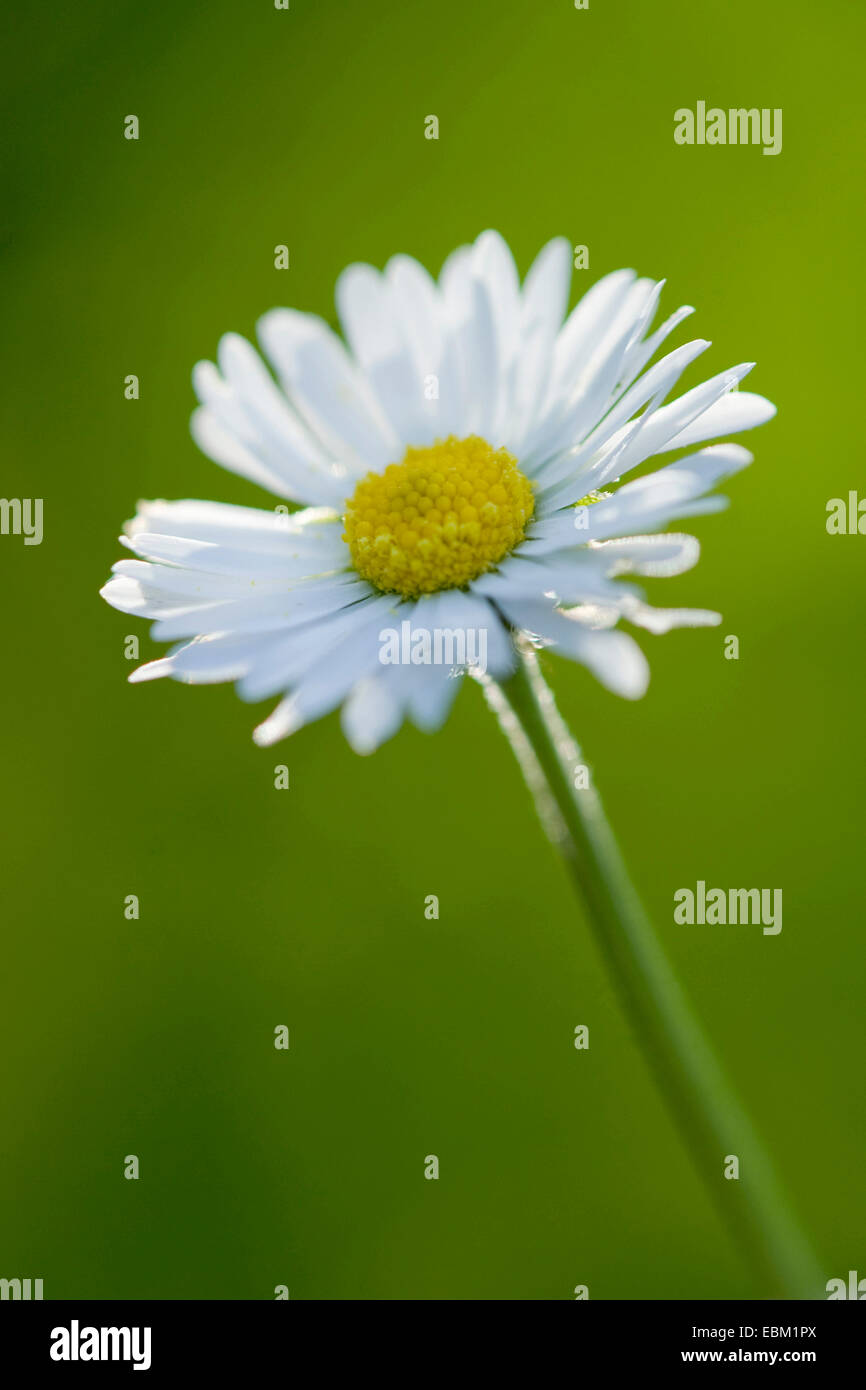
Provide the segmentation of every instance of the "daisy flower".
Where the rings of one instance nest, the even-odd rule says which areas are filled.
[[[154,620],[152,637],[175,644],[167,655],[134,671],[133,682],[166,676],[189,683],[233,681],[246,701],[282,697],[254,735],[267,746],[341,705],[343,728],[354,749],[371,752],[407,719],[428,732],[443,724],[460,681],[452,666],[421,656],[384,664],[383,632],[481,634],[488,675],[498,682],[515,670],[517,634],[584,664],[609,690],[631,699],[643,695],[649,677],[645,657],[620,620],[655,633],[721,621],[715,612],[650,607],[629,576],[673,576],[695,565],[700,549],[693,536],[660,532],[671,524],[727,505],[711,489],[752,460],[747,450],[730,443],[702,447],[655,471],[629,478],[646,460],[752,428],[775,414],[764,397],[736,389],[754,364],[740,363],[665,403],[686,368],[710,346],[698,338],[649,363],[692,309],[684,306],[653,330],[662,285],[623,269],[601,279],[567,315],[572,252],[564,238],[545,245],[521,285],[512,255],[499,234],[488,231],[447,258],[437,282],[409,256],[396,255],[380,273],[368,265],[350,265],[337,280],[336,301],[345,341],[320,317],[278,308],[261,318],[257,331],[266,361],[236,333],[222,337],[216,360],[194,368],[193,438],[210,458],[302,509],[261,510],[207,501],[142,502],[122,541],[137,558],[118,562],[102,594],[117,610]]]
[[[219,343],[218,362],[195,368],[194,439],[209,457],[283,499],[273,511],[202,501],[142,502],[122,541],[138,557],[119,562],[102,594],[119,610],[154,620],[152,636],[175,644],[166,656],[136,670],[131,681],[167,676],[190,683],[234,681],[243,699],[281,698],[254,736],[267,746],[341,705],[344,730],[353,748],[370,752],[408,720],[427,731],[443,724],[465,667],[480,678],[583,903],[638,1040],[711,1193],[774,1289],[797,1299],[818,1296],[822,1274],[760,1144],[686,1002],[647,919],[604,815],[594,776],[578,789],[573,773],[582,755],[559,715],[533,649],[546,646],[583,664],[613,692],[640,698],[649,678],[644,654],[620,622],[657,632],[720,621],[714,612],[649,607],[634,578],[678,575],[697,562],[697,540],[663,528],[725,506],[714,487],[752,460],[743,447],[709,442],[760,424],[775,413],[765,398],[737,389],[753,364],[736,365],[668,401],[683,373],[710,345],[700,338],[653,359],[691,309],[682,308],[652,329],[662,285],[622,270],[600,280],[567,316],[572,248],[561,238],[543,248],[521,286],[512,256],[499,234],[489,231],[448,257],[437,282],[412,258],[396,255],[381,274],[365,264],[346,269],[335,292],[345,341],[317,316],[281,308],[266,314],[257,327],[267,364],[244,338],[229,333]],[[435,634],[475,639],[472,661],[453,663],[435,656]],[[718,1179],[720,1156],[734,1151],[742,1161],[744,1200]],[[395,661],[385,654],[398,629],[411,639]],[[655,456],[681,451],[675,463],[635,473]]]

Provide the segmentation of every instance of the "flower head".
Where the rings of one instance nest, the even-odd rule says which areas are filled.
[[[200,406],[191,419],[194,439],[210,458],[302,508],[292,514],[199,501],[141,503],[122,540],[140,558],[118,562],[102,594],[116,609],[155,620],[151,635],[176,644],[166,656],[134,671],[133,682],[167,675],[190,684],[234,680],[243,699],[283,698],[254,735],[268,745],[341,705],[345,733],[358,751],[371,751],[408,719],[427,731],[443,724],[464,669],[481,667],[500,680],[515,668],[514,633],[521,633],[587,666],[610,690],[632,699],[644,694],[648,678],[647,661],[620,619],[653,632],[719,622],[715,612],[653,608],[623,575],[674,576],[697,563],[699,545],[692,536],[657,532],[681,518],[719,510],[726,499],[708,495],[720,480],[752,461],[746,449],[726,443],[706,447],[630,481],[622,481],[649,458],[754,427],[775,414],[765,398],[736,389],[754,364],[739,364],[664,404],[684,370],[710,345],[695,339],[649,365],[662,344],[692,310],[684,307],[650,332],[662,285],[621,270],[599,280],[566,318],[572,249],[560,238],[543,248],[521,287],[511,253],[498,233],[489,231],[448,257],[437,282],[412,258],[396,255],[381,274],[365,264],[350,266],[337,281],[337,304],[346,342],[314,315],[278,308],[259,321],[259,337],[274,377],[250,343],[231,333],[220,341],[217,366],[200,362],[193,375]]]

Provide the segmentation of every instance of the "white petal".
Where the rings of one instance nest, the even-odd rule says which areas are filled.
[[[752,455],[740,446],[729,444],[710,447],[675,463],[620,487],[614,495],[589,506],[585,515],[586,529],[579,533],[584,540],[602,540],[623,537],[630,533],[656,529],[680,518],[721,510],[728,502],[719,496],[697,500],[724,478],[746,466],[752,461]],[[571,523],[567,512],[539,523],[538,531],[549,545],[565,545]]]
[[[754,428],[772,419],[776,413],[776,407],[761,395],[749,392],[734,391],[720,399],[666,444],[668,449],[676,449]]]
[[[132,684],[166,676],[188,684],[208,684],[239,680],[249,669],[251,664],[267,639],[259,635],[220,634],[212,637],[196,638],[191,642],[176,648],[166,657],[146,664],[136,669],[128,678]]]
[[[345,335],[366,376],[392,431],[403,446],[414,443],[428,424],[423,385],[417,371],[411,348],[402,331],[400,309],[393,286],[369,265],[355,264],[343,271],[336,285],[337,308]]]
[[[558,495],[551,491],[556,483],[563,483],[563,492],[579,482],[585,493],[589,488],[589,481],[593,474],[612,476],[614,467],[622,468],[622,458],[630,441],[636,438],[689,365],[711,345],[706,340],[696,340],[677,349],[652,367],[617,403],[585,441],[551,457],[536,473],[547,497]],[[626,429],[627,423],[649,401],[649,407],[642,417]],[[613,445],[609,453],[600,454],[618,434],[619,445]]]
[[[563,238],[548,243],[529,271],[522,294],[517,348],[507,367],[503,393],[500,398],[500,416],[499,425],[504,443],[522,462],[528,474],[532,477],[533,464],[531,448],[527,445],[541,413],[550,377],[556,341],[567,302],[571,271],[571,248]]]
[[[169,535],[138,532],[124,542],[141,558],[210,573],[243,578],[247,584],[268,580],[284,586],[288,580],[308,578],[346,570],[350,567],[350,555],[339,528],[332,528],[329,538],[320,537],[317,547],[301,546],[294,551],[288,544],[283,554],[224,546],[215,543]]]
[[[237,599],[177,607],[160,618],[150,631],[154,640],[169,640],[227,631],[262,632],[273,631],[321,618],[370,596],[372,592],[370,586],[362,582],[339,583],[325,580],[298,586],[284,593],[264,593],[253,598]]]
[[[375,618],[372,622],[360,622],[353,633],[340,643],[338,651],[328,650],[314,661],[291,693],[254,732],[254,739],[261,745],[269,745],[334,709],[361,678],[380,669],[379,646],[373,627],[382,620]]]
[[[567,239],[560,237],[549,241],[538,255],[527,273],[522,290],[521,325],[525,330],[526,325],[544,319],[550,331],[555,333],[562,323],[567,308],[572,270],[572,249]]]
[[[365,676],[355,685],[343,706],[341,720],[343,731],[352,749],[362,755],[370,754],[397,732],[403,720],[403,701],[399,698],[398,683],[390,670],[379,674]]]
[[[425,732],[433,732],[444,723],[462,680],[462,673],[455,673],[451,667],[443,665],[410,666],[401,668],[408,716],[417,727]],[[436,593],[419,600],[412,614],[413,624],[429,631],[455,626],[449,620],[448,594]]]
[[[753,369],[754,363],[743,363],[717,375],[688,391],[669,405],[663,406],[646,419],[644,426],[634,437],[624,456],[617,459],[615,473],[612,465],[603,465],[589,473],[595,487],[601,487],[612,478],[619,477],[652,455],[679,447],[677,441],[681,436],[685,438],[687,429],[696,424],[701,439],[707,437],[703,432],[703,426],[697,423],[705,416],[712,419],[708,412],[737,387],[738,383]],[[711,430],[709,438],[717,434],[717,430]]]
[[[636,600],[629,600],[622,605],[621,613],[628,621],[649,631],[656,635],[662,635],[675,628],[715,626],[721,622],[721,615],[715,611],[696,609],[668,609],[656,608]]]
[[[649,678],[649,668],[645,657],[633,639],[623,632],[588,628],[578,621],[572,621],[571,616],[542,602],[503,600],[502,605],[508,615],[517,626],[546,640],[556,652],[576,660],[591,670],[598,680],[614,693],[630,699],[640,698],[646,691]]]
[[[379,635],[383,628],[394,626],[397,603],[394,596],[378,595],[339,610],[334,608],[313,621],[275,632],[272,640],[238,686],[238,694],[244,700],[255,701],[269,697],[298,683],[321,660],[328,659],[339,666],[343,658],[344,643],[362,641],[378,658],[381,647]]]
[[[139,502],[136,515],[124,530],[130,538],[141,532],[185,537],[240,548],[253,548],[258,552],[282,554],[289,549],[294,553],[303,546],[312,549],[335,528],[343,528],[339,515],[331,509],[310,507],[292,514],[215,502],[188,499],[170,502],[160,500]]]
[[[190,420],[190,432],[198,448],[212,460],[228,470],[255,483],[276,496],[296,501],[311,501],[305,475],[300,480],[294,475],[291,482],[287,480],[284,471],[267,466],[256,454],[253,449],[240,442],[238,431],[248,436],[244,423],[230,420],[227,416],[227,409],[220,408],[219,415],[215,410],[202,406],[193,411]]]
[[[587,441],[587,445],[598,447],[608,439],[654,397],[663,400],[669,393],[687,367],[711,346],[709,340],[697,339],[678,348],[663,358],[648,371],[619,398],[615,406]]]
[[[440,281],[451,337],[452,350],[455,354],[461,385],[461,433],[479,434],[493,444],[501,442],[494,434],[500,395],[500,350],[502,345],[488,285],[476,276],[472,257],[454,257],[447,261]]]
[[[604,561],[590,550],[583,547],[572,552],[559,552],[553,557],[546,556],[535,560],[522,552],[513,554],[500,565],[497,571],[479,577],[472,585],[473,590],[498,602],[510,597],[542,598],[546,594],[554,595],[563,602],[616,600],[623,587],[607,579]]]
[[[467,663],[471,662],[473,655],[479,659],[485,670],[499,680],[514,671],[516,658],[513,646],[498,615],[487,600],[476,592],[467,593],[459,590],[449,590],[417,603],[412,625],[430,630],[451,631],[461,635]]]
[[[193,385],[205,410],[195,412],[190,425],[199,446],[216,461],[275,490],[279,495],[306,502],[339,506],[345,492],[345,477],[323,454],[321,448],[300,423],[273,382],[253,347],[237,334],[225,334],[219,345],[220,372],[212,363],[200,362],[193,371]]]
[[[547,426],[529,445],[535,464],[542,462],[542,456],[556,452],[584,438],[606,412],[622,374],[624,355],[654,307],[660,286],[649,280],[639,279],[628,284],[611,321],[605,323],[587,359],[575,368],[572,378],[563,386],[562,405],[558,411],[551,409]]]
[[[630,385],[650,361],[660,346],[695,309],[691,306],[682,306],[669,317],[653,335],[639,342],[635,342],[626,353],[623,365],[623,377],[620,385],[624,389]]]
[[[598,280],[581,299],[564,325],[557,341],[555,363],[550,388],[548,406],[561,395],[564,389],[570,388],[606,326],[614,320],[636,278],[634,270],[619,270]]]
[[[403,335],[409,347],[420,379],[439,370],[444,340],[444,316],[437,286],[425,268],[413,258],[406,255],[396,255],[390,259],[385,268],[385,279],[391,290],[391,301]]]
[[[444,666],[408,667],[407,711],[410,718],[417,728],[426,733],[435,732],[444,724],[463,679],[462,673],[455,673]]]
[[[614,574],[631,573],[655,577],[670,577],[686,572],[696,564],[700,555],[700,545],[696,537],[684,534],[667,533],[660,535],[636,536],[597,542],[592,549],[612,566],[607,572]]]
[[[265,315],[258,323],[259,336],[278,373],[284,390],[310,429],[323,441],[329,455],[342,462],[354,478],[398,460],[402,453],[399,441],[362,373],[352,361],[339,338],[324,321],[315,316],[287,309],[276,309]]]

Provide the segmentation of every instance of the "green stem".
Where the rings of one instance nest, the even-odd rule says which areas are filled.
[[[485,680],[485,692],[515,750],[551,839],[560,850],[586,908],[593,933],[618,988],[635,1036],[679,1125],[686,1144],[725,1221],[739,1236],[752,1263],[769,1283],[769,1295],[803,1299],[822,1298],[824,1277],[785,1199],[768,1156],[714,1056],[661,949],[628,874],[594,786],[575,790],[575,769],[584,764],[578,748],[560,716],[531,649],[526,648],[515,674],[500,684]],[[727,1154],[739,1158],[739,1181],[726,1180],[723,1173]]]

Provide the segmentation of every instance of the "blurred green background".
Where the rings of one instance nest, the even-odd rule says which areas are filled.
[[[583,669],[547,662],[562,708],[594,764],[613,822],[663,941],[776,1160],[829,1278],[866,1265],[864,1222],[862,775],[864,539],[826,535],[825,502],[862,484],[863,333],[854,290],[862,271],[861,7],[790,0],[734,0],[709,12],[691,0],[556,2],[320,3],[88,3],[7,15],[4,49],[3,496],[44,497],[44,544],[1,537],[6,675],[0,688],[4,810],[0,1276],[43,1277],[46,1298],[266,1298],[285,1283],[294,1299],[569,1299],[580,1282],[594,1299],[762,1297],[769,1292],[730,1242],[663,1108],[505,744],[475,688],[464,688],[447,728],[433,739],[406,730],[370,760],[349,752],[335,716],[264,752],[249,737],[258,715],[227,687],[128,686],[124,637],[138,632],[144,658],[158,653],[143,625],[109,610],[97,596],[138,497],[203,497],[269,506],[275,501],[201,457],[189,438],[190,369],[229,328],[251,335],[259,314],[282,302],[333,317],[333,282],[345,263],[409,251],[435,271],[452,247],[493,225],[508,238],[523,274],[541,243],[560,232],[590,249],[590,270],[575,273],[574,296],[621,264],[669,281],[662,310],[693,302],[699,313],[678,335],[714,339],[686,384],[749,357],[760,363],[749,384],[779,403],[779,419],[751,437],[757,463],[730,485],[731,511],[695,522],[705,555],[691,575],[649,585],[652,602],[720,607],[722,628],[641,639],[654,667],[650,694],[635,706],[603,692]],[[672,893],[696,882],[784,889],[784,931],[674,926]],[[696,103],[784,108],[784,149],[675,147],[673,111]],[[590,1052],[573,1050],[575,1024],[590,1025]],[[123,400],[127,373],[141,376],[141,400]],[[274,1051],[273,1028],[290,1026],[291,1051]],[[286,242],[292,269],[274,270],[273,246]],[[740,661],[722,659],[727,633],[740,636]],[[426,1154],[440,1156],[440,1181],[423,1180]],[[273,789],[278,762],[290,766],[291,790]],[[138,143],[122,139],[128,113],[142,122]],[[141,897],[140,921],[123,919],[128,893]],[[140,1158],[140,1181],[122,1178],[128,1153]],[[439,142],[422,138],[429,113],[441,119]],[[440,896],[440,921],[422,915],[428,893]]]

